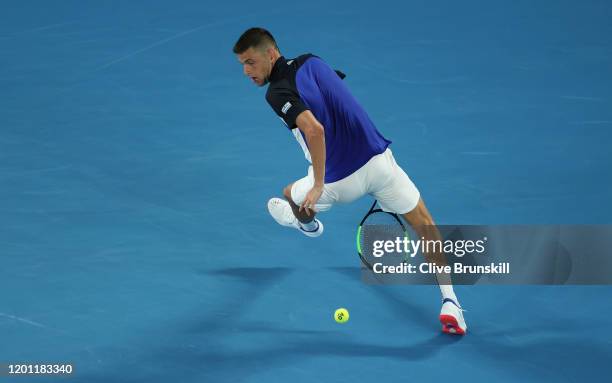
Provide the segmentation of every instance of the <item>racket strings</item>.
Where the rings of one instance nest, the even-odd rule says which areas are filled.
[[[395,245],[398,238],[401,241],[408,236],[406,229],[400,222],[398,217],[391,214],[380,211],[371,213],[368,215],[362,225],[361,232],[360,244],[362,259],[368,268],[372,268],[375,263],[384,263],[385,265],[400,264],[404,258],[402,253],[394,252],[397,250]],[[394,243],[393,248],[394,254],[387,254],[386,250],[391,248],[390,242]]]

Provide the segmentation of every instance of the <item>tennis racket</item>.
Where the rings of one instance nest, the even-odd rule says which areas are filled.
[[[374,256],[374,241],[386,241],[393,240],[400,238],[409,240],[410,236],[406,225],[399,215],[393,213],[384,211],[377,206],[377,202],[376,199],[369,210],[362,219],[357,229],[356,245],[358,254],[363,265],[372,271],[375,276],[374,268],[374,264],[382,261],[383,258]],[[406,261],[406,253],[402,256],[396,257],[397,263]],[[385,264],[389,264],[388,259],[385,259]]]

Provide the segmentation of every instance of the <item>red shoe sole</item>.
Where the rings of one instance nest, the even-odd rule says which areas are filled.
[[[457,321],[455,317],[448,315],[440,315],[440,321],[442,325],[442,330],[444,333],[456,335],[465,335],[465,331],[460,328]]]

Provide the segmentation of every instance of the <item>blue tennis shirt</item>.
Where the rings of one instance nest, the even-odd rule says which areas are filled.
[[[309,154],[303,133],[297,129],[296,117],[305,110],[310,110],[325,129],[326,161],[325,183],[331,183],[345,178],[363,166],[374,156],[384,152],[391,142],[382,136],[362,106],[358,103],[342,80],[345,77],[343,73],[332,69],[320,58],[311,54],[305,54],[289,61],[281,56],[275,63],[271,73],[269,86],[266,95],[266,99],[272,108],[294,134],[302,146],[309,160]]]

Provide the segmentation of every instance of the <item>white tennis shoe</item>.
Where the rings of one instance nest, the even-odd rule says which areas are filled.
[[[453,300],[449,298],[444,298],[440,314],[440,321],[442,325],[442,331],[445,333],[460,335],[465,335],[467,330],[467,326],[464,319],[463,314],[463,309]]]
[[[281,198],[273,197],[268,202],[268,209],[271,215],[277,223],[283,226],[292,227],[298,230],[308,237],[318,237],[324,232],[324,226],[319,220],[315,218],[315,222],[317,223],[317,228],[312,231],[308,231],[303,228],[293,213],[291,207],[287,201]]]

